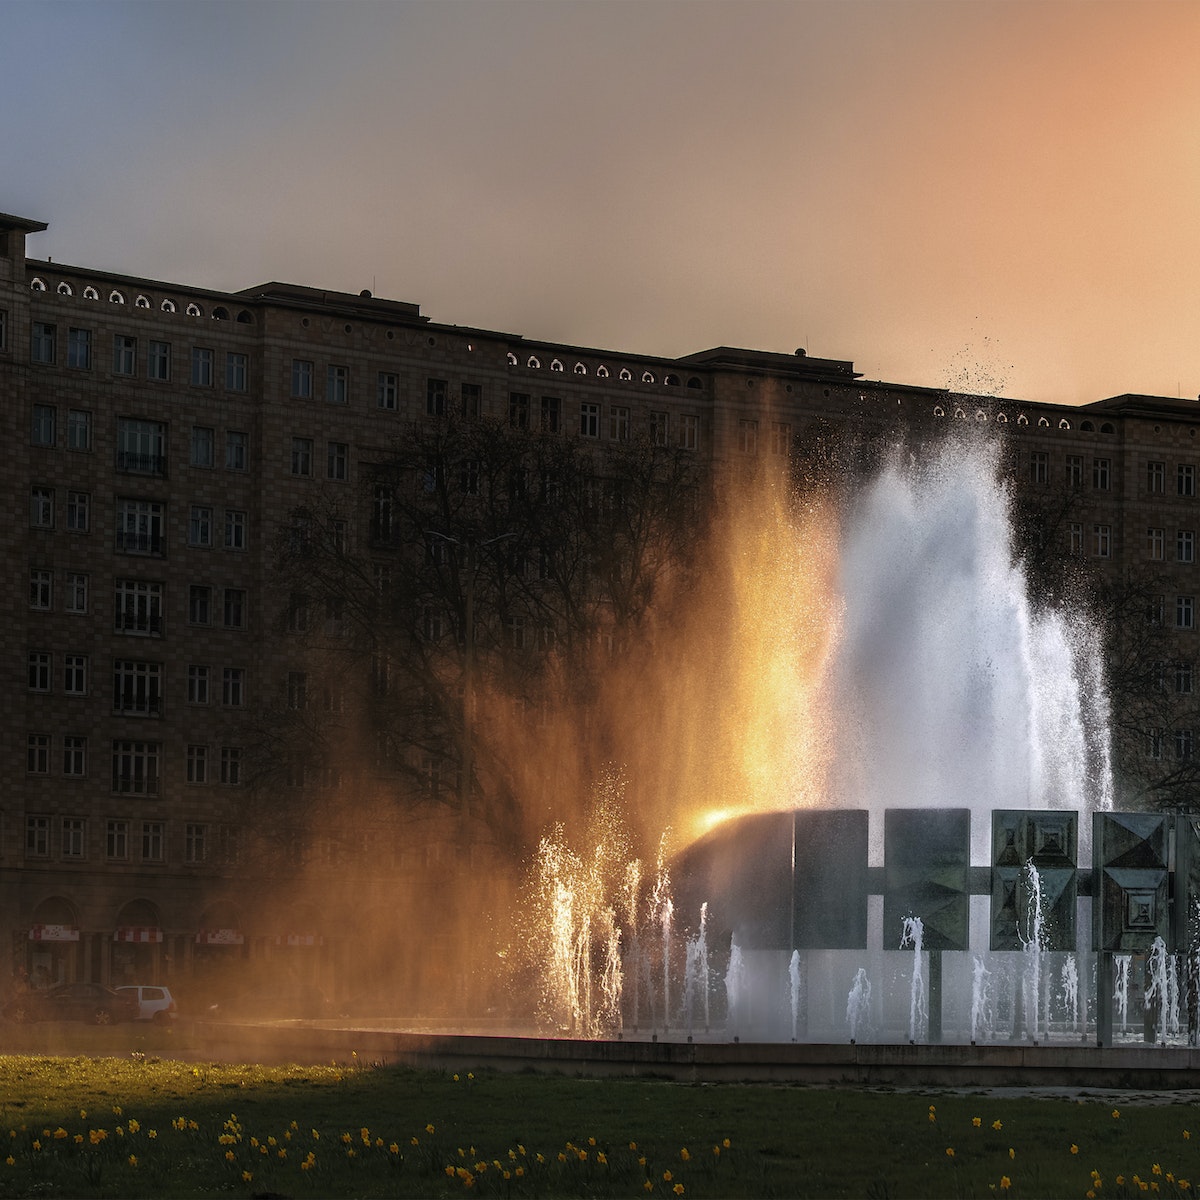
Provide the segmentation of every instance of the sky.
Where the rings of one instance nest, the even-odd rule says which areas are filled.
[[[140,0],[0,0],[0,210],[50,224],[28,242],[32,257],[228,291],[276,280],[413,301],[433,320],[612,350],[674,357],[722,344],[851,360],[867,378],[1079,404],[1124,392],[1193,397],[1200,394],[1200,9],[1192,0],[776,0],[392,0]]]

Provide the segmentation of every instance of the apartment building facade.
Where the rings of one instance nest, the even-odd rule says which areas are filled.
[[[248,812],[271,807],[270,792],[248,786],[250,759],[263,753],[262,713],[341,707],[334,684],[314,675],[310,626],[315,620],[336,649],[341,613],[299,614],[274,565],[299,512],[324,514],[338,537],[369,544],[385,512],[371,473],[414,428],[451,419],[489,422],[600,446],[638,439],[685,453],[712,476],[819,449],[834,471],[900,432],[917,441],[960,423],[998,431],[1016,492],[1040,506],[1052,551],[1111,580],[1150,580],[1173,648],[1163,687],[1185,699],[1193,691],[1199,403],[1128,395],[1077,409],[863,380],[850,362],[722,347],[676,359],[595,350],[430,321],[415,304],[274,283],[230,293],[116,275],[27,257],[27,243],[45,224],[0,213],[0,419],[14,457],[4,476],[6,586],[0,589],[3,750],[0,754],[0,912],[10,954],[0,957],[0,984],[22,967],[41,980],[94,979],[111,983],[196,979],[234,964],[272,964],[322,980],[346,976],[362,911],[387,911],[397,876],[355,881],[354,848],[379,840],[368,828],[330,850],[328,875],[354,884],[280,901],[281,887],[247,845]],[[1191,761],[1191,717],[1147,731],[1147,756]],[[339,785],[297,773],[300,789]],[[410,848],[422,838],[417,826],[395,833]]]

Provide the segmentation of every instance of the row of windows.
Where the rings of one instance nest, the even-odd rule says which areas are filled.
[[[163,634],[164,586],[161,582],[119,579],[115,581],[114,632],[157,637]],[[188,586],[188,620],[190,625],[211,626],[219,613],[224,628],[243,631],[247,625],[248,590],[240,588],[193,584]],[[74,614],[87,614],[89,607],[90,577],[85,572],[65,572],[64,611]],[[54,602],[55,582],[53,569],[32,568],[30,574],[30,606],[38,610],[51,610]]]
[[[144,369],[145,378],[159,382],[172,382],[174,369],[172,342],[147,339],[144,355],[140,354],[138,337],[115,333],[112,340],[111,370],[113,375],[131,378],[137,376],[140,364]],[[87,328],[70,326],[66,330],[65,364],[69,369],[85,371],[93,369],[95,362],[93,330]],[[31,330],[31,359],[35,364],[52,365],[58,364],[60,349],[59,327],[53,323],[34,321]],[[242,393],[249,390],[249,359],[247,353],[228,351],[224,355],[224,383],[227,391]],[[193,386],[213,387],[217,354],[212,348],[193,346],[190,353],[190,381]]]
[[[185,315],[193,317],[204,317],[203,308],[193,300],[185,305]],[[108,302],[123,306],[126,302],[125,294],[120,289],[111,289],[108,294]],[[151,309],[155,306],[146,294],[138,293],[134,301],[134,307],[141,309]],[[101,295],[94,285],[86,285],[80,293],[85,300],[98,301]],[[55,290],[57,295],[67,297],[74,296],[74,287],[64,280],[59,282]],[[223,306],[215,306],[211,314],[213,320],[230,320],[230,312]],[[47,285],[41,277],[34,277],[30,283],[30,290],[39,293],[47,293]],[[172,299],[164,298],[159,307],[162,312],[174,314],[177,310],[177,303]],[[243,309],[238,312],[235,319],[239,323],[253,323],[253,318],[249,310]]]
[[[161,553],[161,520],[155,519],[155,512],[151,509],[144,529],[134,523],[127,509],[119,509],[118,549],[132,552]],[[189,511],[188,546],[210,548],[216,544],[215,535],[218,510],[209,505],[191,505]],[[54,488],[34,484],[30,494],[30,524],[33,529],[55,529],[57,494]],[[85,534],[91,530],[92,497],[89,492],[67,490],[65,527],[68,531]],[[243,551],[248,548],[248,512],[241,509],[224,509],[221,526],[224,549]],[[49,609],[49,571],[34,571],[31,577],[31,607]],[[39,577],[41,581],[35,588],[34,577]]]
[[[122,739],[111,741],[111,789],[114,793],[150,796],[159,796],[163,751],[161,742]],[[239,786],[243,781],[243,748],[239,746],[221,746],[216,757],[216,782],[228,786]],[[27,768],[30,774],[49,774],[53,740],[49,733],[29,733],[27,743]],[[87,774],[87,742],[85,738],[69,735],[63,738],[63,758],[64,774],[75,776]],[[209,782],[209,747],[188,746],[188,772],[190,782]],[[203,761],[203,778],[191,778],[199,769]]]
[[[1180,563],[1190,564],[1195,561],[1196,538],[1194,530],[1178,529],[1175,535],[1175,560]],[[1167,539],[1165,529],[1151,526],[1147,531],[1147,550],[1149,558],[1154,561],[1165,561]]]
[[[1194,595],[1176,596],[1174,607],[1174,625],[1176,629],[1189,630],[1196,628],[1196,607]],[[1147,606],[1147,619],[1150,624],[1160,626],[1164,624],[1166,609],[1165,596],[1155,596]]]
[[[112,692],[113,712],[121,715],[162,716],[165,685],[165,671],[162,663],[142,660],[114,659],[112,665]],[[82,696],[89,694],[91,670],[90,655],[66,652],[62,657],[62,690],[65,695]],[[30,650],[27,657],[27,687],[31,692],[48,693],[53,691],[54,657],[51,651]],[[247,703],[247,668],[227,666],[220,669],[220,703],[229,707],[242,707]],[[206,705],[210,703],[211,684],[216,678],[216,671],[207,664],[190,664],[187,669],[187,700],[189,704]]]
[[[167,464],[167,423],[137,418],[117,418],[117,468],[128,473],[165,476]],[[58,445],[58,411],[56,406],[40,403],[32,405],[30,439],[33,446],[52,448]],[[192,426],[189,436],[189,466],[213,469],[217,461],[217,430],[211,427]],[[93,414],[89,409],[67,409],[66,448],[75,451],[91,451],[93,443]],[[224,430],[224,463],[225,469],[245,472],[249,466],[249,433],[238,430]]]
[[[56,818],[46,815],[28,815],[25,820],[24,850],[26,858],[49,859],[56,841],[59,856],[65,860],[83,860],[89,856],[89,823],[86,818],[65,816]],[[159,820],[133,822],[125,819],[107,819],[104,823],[104,858],[114,862],[129,861],[134,853],[143,862],[165,863],[169,839],[168,822]],[[225,863],[236,863],[240,857],[238,829],[228,826],[214,827],[206,823],[186,822],[183,827],[183,863],[200,864],[216,859]]]
[[[1111,558],[1113,551],[1112,525],[1101,523],[1092,525],[1090,551],[1093,557]],[[1072,556],[1082,556],[1085,552],[1085,533],[1083,523],[1070,523],[1069,528],[1069,549]]]
[[[1173,750],[1175,758],[1180,761],[1188,761],[1193,757],[1194,747],[1194,731],[1190,729],[1178,729],[1171,732],[1161,729],[1152,729],[1148,735],[1147,756],[1154,760],[1162,760],[1166,747],[1170,746]]]
[[[1196,465],[1188,463],[1177,463],[1174,472],[1174,494],[1180,497],[1192,498],[1196,497],[1197,480]],[[1146,492],[1155,495],[1165,495],[1167,490],[1168,470],[1165,461],[1146,461]],[[1048,451],[1031,451],[1029,455],[1028,474],[1030,484],[1045,485],[1050,482],[1050,456]],[[1112,487],[1112,463],[1109,457],[1093,457],[1091,461],[1090,480],[1093,489],[1107,491]],[[1076,490],[1083,487],[1085,478],[1085,460],[1082,455],[1068,454],[1064,458],[1065,482],[1068,487]]]

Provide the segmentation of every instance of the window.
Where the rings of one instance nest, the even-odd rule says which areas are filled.
[[[131,376],[135,374],[136,368],[137,342],[136,338],[124,335],[115,335],[113,347],[113,373],[118,375]]]
[[[158,555],[163,554],[164,505],[160,502],[118,497],[117,513],[116,550],[128,553]]]
[[[114,661],[113,686],[113,711],[129,715],[150,716],[160,716],[162,709],[162,666],[158,663],[119,659]]]
[[[203,427],[192,427],[190,438],[190,450],[189,459],[191,467],[212,468],[214,463],[215,431],[211,428]]]
[[[87,694],[88,680],[88,655],[69,653],[64,656],[64,692],[68,695],[82,696]]]
[[[651,445],[658,447],[664,447],[668,445],[669,431],[669,413],[662,411],[652,411],[649,415],[649,429]]]
[[[91,429],[92,415],[89,410],[68,409],[67,444],[68,449],[74,451],[89,451],[91,447]]]
[[[189,704],[205,705],[209,703],[209,690],[210,668],[206,665],[190,664],[188,668],[187,685],[187,699]]]
[[[439,379],[428,378],[426,392],[426,415],[432,417],[445,417],[446,411],[447,381]]]
[[[71,531],[82,533],[88,532],[90,527],[90,493],[79,491],[69,491],[66,513],[66,528]]]
[[[190,784],[205,784],[208,780],[208,749],[207,745],[189,744],[186,751],[186,782]]]
[[[1081,556],[1084,552],[1084,537],[1083,524],[1076,522],[1069,524],[1069,551],[1072,556]]]
[[[236,471],[244,471],[248,469],[248,443],[249,435],[243,431],[226,431],[226,458],[225,463],[226,469]]]
[[[246,602],[247,594],[244,589],[232,588],[225,588],[223,608],[225,627],[233,629],[244,629],[246,621]]]
[[[194,585],[189,585],[189,623],[195,625],[210,625],[212,620],[212,588],[206,585]]]
[[[312,476],[312,459],[313,443],[311,439],[298,437],[293,437],[291,452],[291,474],[298,476]]]
[[[27,857],[47,857],[49,853],[49,832],[50,822],[48,816],[26,816],[25,829],[25,853]]]
[[[292,397],[297,398],[311,399],[313,395],[314,369],[312,361],[295,359],[292,364]]]
[[[220,781],[223,785],[232,786],[240,785],[241,779],[242,751],[240,747],[222,746],[220,761]]]
[[[81,818],[63,817],[61,823],[61,857],[66,858],[84,858],[86,842],[85,835],[85,821]]]
[[[740,452],[752,455],[757,454],[758,421],[753,419],[739,419],[738,426],[738,448]]]
[[[1098,457],[1093,459],[1093,489],[1107,491],[1110,487],[1110,481],[1111,463],[1108,457]]]
[[[476,496],[480,493],[480,459],[468,459],[463,462],[460,471],[460,486],[463,493],[467,495]]]
[[[31,435],[31,444],[36,446],[53,447],[56,442],[56,408],[50,405],[40,404],[34,404],[32,408]]]
[[[509,423],[512,428],[523,430],[528,430],[529,423],[530,395],[523,393],[512,392],[509,397]]]
[[[245,702],[245,669],[238,667],[224,667],[222,681],[222,704],[231,707],[242,707]]]
[[[106,825],[105,850],[107,858],[114,860],[125,860],[128,856],[128,822],[124,820],[107,820]]]
[[[162,634],[163,594],[163,584],[159,582],[117,579],[115,584],[114,627],[117,632],[145,635],[158,635]]]
[[[114,740],[112,744],[112,788],[113,792],[142,795],[158,795],[159,763],[161,743],[131,740]]]
[[[191,864],[199,864],[204,862],[206,858],[206,847],[208,831],[207,825],[199,823],[185,823],[184,858],[185,862]]]
[[[309,610],[307,598],[303,594],[293,593],[289,598],[286,620],[287,631],[291,633],[304,633],[308,631],[309,625]]]
[[[150,340],[148,348],[147,375],[149,379],[159,381],[166,381],[170,380],[171,354],[171,346],[169,342]]]
[[[1146,617],[1147,623],[1153,626],[1161,626],[1163,622],[1164,602],[1164,598],[1161,594],[1150,598],[1146,611]]]
[[[137,419],[119,418],[118,426],[117,468],[126,472],[159,475],[165,474],[166,466],[165,446],[166,438],[166,427],[162,423]]]
[[[1107,524],[1096,524],[1093,528],[1093,553],[1095,557],[1106,558],[1111,557],[1111,527]]]
[[[630,434],[630,409],[626,406],[613,406],[610,410],[610,426],[609,435],[611,441],[628,441]]]
[[[66,578],[64,608],[66,612],[73,614],[86,614],[88,610],[88,577],[87,573],[67,572]]]
[[[248,358],[245,353],[227,352],[226,359],[225,386],[227,391],[236,392],[245,392],[248,388]]]
[[[53,591],[53,571],[49,569],[37,568],[31,568],[30,574],[29,603],[30,608],[39,611],[50,611],[52,607]]]
[[[54,489],[36,485],[31,488],[30,499],[30,525],[34,528],[52,529],[54,525]]]
[[[289,672],[287,679],[287,693],[286,700],[288,708],[294,710],[304,710],[307,706],[307,674],[303,672]]]
[[[52,656],[50,652],[44,651],[32,651],[28,653],[27,664],[27,680],[29,690],[37,692],[49,692],[51,688]]]
[[[699,416],[695,414],[682,414],[680,418],[679,447],[685,450],[694,451],[699,449],[700,431]]]
[[[7,310],[0,309],[0,350],[5,350],[8,346],[7,332],[8,328],[8,315]]]
[[[392,372],[379,372],[377,378],[377,403],[379,408],[390,411],[394,411],[398,408],[399,378],[397,374]]]
[[[595,403],[580,403],[580,436],[590,438],[598,438],[600,427],[600,405]]]
[[[1195,466],[1191,464],[1179,464],[1177,468],[1177,492],[1179,496],[1188,497],[1194,497],[1196,493],[1196,487]]]
[[[191,351],[191,385],[201,387],[211,387],[213,383],[214,352],[211,348],[193,347]]]
[[[1049,480],[1049,456],[1047,451],[1032,451],[1030,455],[1029,470],[1029,482],[1036,485],[1046,485]]]
[[[326,398],[327,402],[344,406],[348,401],[348,390],[349,368],[343,365],[331,365],[327,369]]]
[[[508,644],[510,648],[516,651],[523,651],[526,647],[526,623],[523,616],[511,616],[506,622],[506,628]]]
[[[1192,563],[1194,559],[1195,536],[1193,530],[1177,530],[1177,561],[1181,563]]]
[[[783,422],[773,422],[771,433],[771,452],[777,456],[786,456],[790,453],[791,445],[791,424]]]
[[[152,862],[162,862],[164,858],[165,838],[165,832],[164,823],[160,821],[147,821],[141,823],[141,857],[143,861]]]
[[[52,364],[56,361],[56,325],[36,321],[32,323],[31,338],[31,355],[33,363]]]
[[[1165,494],[1166,463],[1159,461],[1147,461],[1147,491],[1152,494]]]
[[[29,734],[27,738],[27,762],[26,769],[28,774],[48,774],[50,769],[51,736],[47,734]]]
[[[1175,731],[1175,750],[1176,758],[1180,760],[1190,760],[1193,753],[1193,732],[1189,729],[1180,729]]]
[[[212,532],[213,510],[208,506],[192,505],[190,509],[188,539],[188,545],[195,547],[212,547]]]
[[[348,444],[340,442],[328,442],[327,447],[327,477],[332,480],[343,481],[348,480]]]
[[[1069,489],[1077,490],[1083,487],[1083,459],[1081,455],[1068,454],[1065,459],[1066,465],[1066,481]]]
[[[464,420],[473,421],[480,419],[482,412],[482,386],[477,384],[463,383],[461,387],[461,414]]]
[[[1149,558],[1154,561],[1163,561],[1165,557],[1165,531],[1161,528],[1150,527],[1147,531],[1147,545]]]
[[[373,489],[372,526],[371,532],[374,539],[386,541],[391,539],[393,529],[393,511],[394,497],[392,489],[388,485],[376,484]]]
[[[87,760],[87,738],[79,735],[66,735],[63,739],[63,753],[62,768],[64,776],[81,777],[86,776]]]
[[[247,513],[242,510],[227,510],[225,512],[225,520],[224,543],[226,549],[237,550],[245,550],[247,546]]]
[[[1194,629],[1194,596],[1178,596],[1176,603],[1176,628],[1188,630]]]
[[[1192,663],[1185,661],[1175,663],[1175,693],[1180,694],[1191,694],[1193,690],[1193,676]]]
[[[80,328],[69,328],[68,339],[67,367],[77,369],[90,369],[92,365],[92,330]]]

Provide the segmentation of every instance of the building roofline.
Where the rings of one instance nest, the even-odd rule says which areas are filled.
[[[47,223],[6,213],[0,213],[0,229],[22,231],[27,234],[45,231],[48,227]]]

